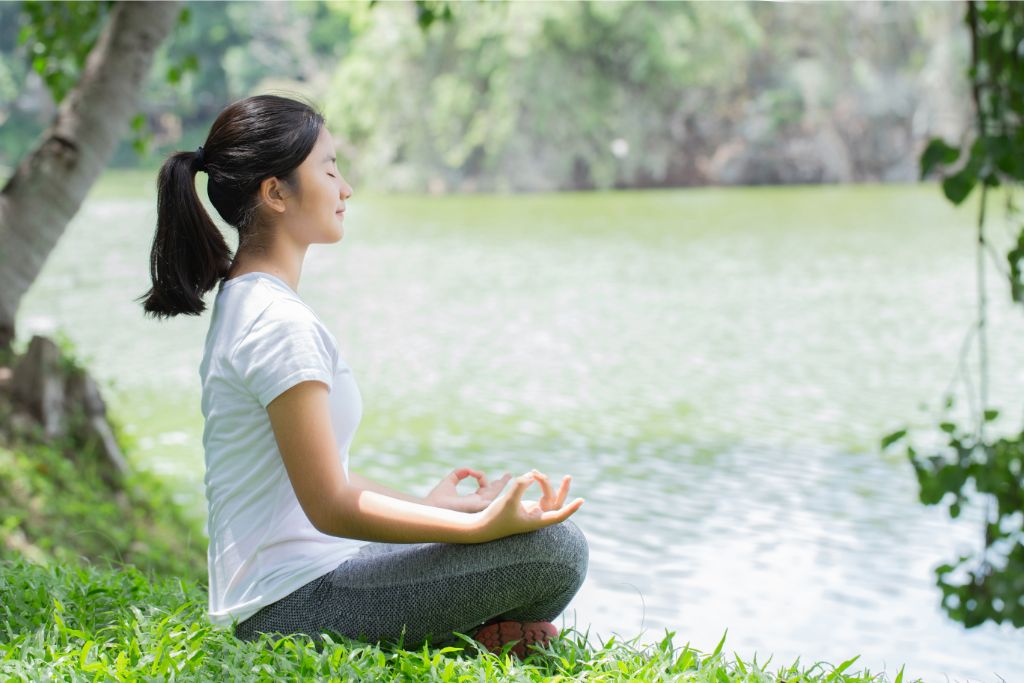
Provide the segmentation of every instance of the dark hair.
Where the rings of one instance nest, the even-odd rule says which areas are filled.
[[[150,269],[153,287],[135,301],[143,300],[145,314],[156,317],[169,317],[180,314],[199,315],[206,309],[202,296],[228,274],[233,256],[220,230],[203,207],[195,187],[195,173],[204,169],[208,175],[207,195],[221,217],[239,231],[239,245],[252,238],[256,230],[256,213],[259,186],[264,179],[274,176],[296,187],[295,170],[312,151],[324,123],[324,116],[308,103],[276,95],[258,95],[236,101],[223,110],[214,122],[204,143],[197,151],[176,151],[166,159],[158,174],[157,225],[150,258]]]

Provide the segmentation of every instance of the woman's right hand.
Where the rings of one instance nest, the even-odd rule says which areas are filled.
[[[478,520],[477,535],[481,543],[510,535],[528,532],[561,522],[576,512],[584,502],[584,498],[577,498],[570,503],[563,506],[569,487],[571,477],[566,474],[557,493],[554,493],[547,476],[535,469],[514,479],[512,488],[492,501],[488,507],[477,513]],[[538,481],[542,486],[543,496],[539,502],[521,500],[524,494],[534,481]]]

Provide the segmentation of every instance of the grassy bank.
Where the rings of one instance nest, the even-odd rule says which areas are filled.
[[[777,667],[743,661],[725,651],[724,643],[708,654],[674,643],[673,633],[651,647],[611,639],[600,646],[588,645],[586,635],[569,629],[543,653],[536,653],[522,662],[510,656],[479,655],[468,641],[464,648],[405,650],[389,645],[368,645],[344,639],[319,648],[304,637],[267,638],[251,643],[236,640],[227,630],[210,626],[205,619],[205,586],[170,576],[153,580],[129,565],[116,570],[92,566],[60,565],[39,566],[22,560],[8,560],[0,568],[0,594],[5,626],[0,635],[0,676],[5,680],[44,680],[345,681],[544,681],[577,680],[602,681],[813,681],[860,682],[889,680],[879,675],[852,672],[852,662],[835,667],[823,663]]]
[[[158,478],[148,472],[132,472],[119,488],[106,485],[98,470],[103,466],[89,451],[62,448],[59,444],[47,445],[20,443],[0,446],[0,559],[24,558],[38,564],[61,563],[98,563],[108,566],[131,565],[151,576],[178,576],[194,581],[206,581],[205,539],[201,527],[184,516]]]

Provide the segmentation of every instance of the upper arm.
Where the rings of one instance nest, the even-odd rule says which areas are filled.
[[[336,527],[338,503],[349,485],[339,457],[331,420],[327,385],[319,381],[312,380],[298,383],[277,396],[266,407],[281,456],[298,501],[310,522],[320,531],[328,534]]]

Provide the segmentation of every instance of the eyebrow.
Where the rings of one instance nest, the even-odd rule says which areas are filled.
[[[323,161],[327,161],[336,162],[336,156],[332,155],[328,155],[324,157]]]

